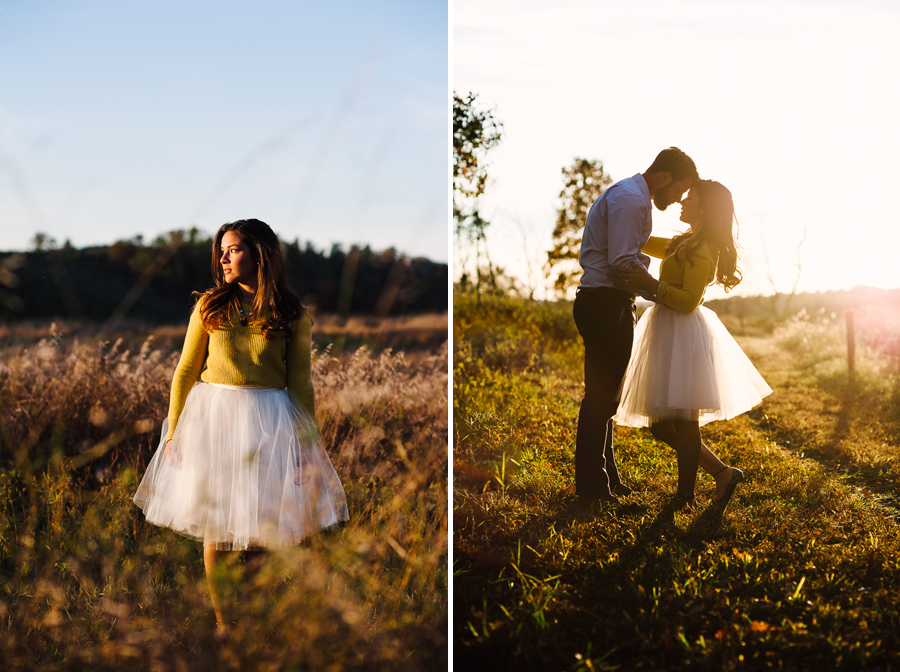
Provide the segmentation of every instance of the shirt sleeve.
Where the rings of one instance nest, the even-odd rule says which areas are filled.
[[[200,317],[200,305],[198,301],[191,315],[181,357],[175,371],[172,383],[168,416],[169,424],[167,435],[167,441],[173,437],[178,420],[183,409],[188,395],[192,387],[199,379],[207,354],[209,337],[202,324]]]
[[[657,292],[657,301],[664,303],[674,309],[684,313],[693,312],[701,303],[706,287],[709,283],[711,275],[715,268],[715,261],[705,245],[694,252],[692,261],[685,261],[684,279],[680,289],[673,286],[665,281],[660,281],[660,286]]]
[[[608,259],[613,268],[622,268],[638,264],[644,266],[639,257],[642,244],[641,240],[646,218],[645,205],[640,197],[630,194],[625,194],[610,199],[608,203]]]
[[[292,323],[292,335],[287,345],[286,353],[287,381],[288,388],[300,401],[311,417],[315,420],[315,395],[312,381],[311,366],[311,330],[312,322],[308,315],[304,316]]]
[[[672,239],[663,237],[655,237],[651,236],[648,241],[641,250],[643,253],[656,258],[663,259],[665,256],[666,251]]]

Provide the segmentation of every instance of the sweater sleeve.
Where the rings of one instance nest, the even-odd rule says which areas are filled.
[[[643,253],[656,258],[663,259],[669,244],[671,243],[671,238],[655,237],[651,236],[641,250]]]
[[[660,281],[660,286],[657,292],[657,300],[664,303],[674,309],[684,313],[689,313],[695,310],[701,303],[706,287],[715,268],[715,262],[707,247],[703,246],[695,252],[693,260],[684,262],[685,266],[684,277],[681,289],[677,288],[665,281]]]
[[[287,369],[287,388],[298,398],[312,418],[316,419],[315,406],[315,395],[312,381],[311,366],[311,330],[312,322],[308,315],[304,316],[292,323],[293,333],[287,345],[285,362]]]
[[[183,409],[188,395],[192,387],[199,379],[207,355],[209,338],[201,323],[199,303],[194,307],[190,320],[181,357],[175,371],[172,383],[168,416],[169,424],[167,435],[167,441],[173,437],[178,420]]]

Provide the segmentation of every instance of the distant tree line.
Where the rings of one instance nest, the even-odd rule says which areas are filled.
[[[707,301],[704,305],[715,312],[733,334],[750,335],[767,334],[787,318],[802,312],[811,319],[827,318],[833,320],[844,320],[846,311],[880,306],[889,315],[895,314],[900,305],[900,289],[883,289],[864,286],[858,286],[848,290],[830,290],[812,293],[796,293],[761,296],[735,296]]]
[[[193,304],[192,292],[206,290],[212,283],[210,270],[212,239],[195,229],[175,231],[146,245],[140,236],[105,246],[76,249],[67,242],[61,247],[45,234],[35,235],[33,251],[22,253],[0,253],[0,322],[36,319],[67,318],[105,322],[126,317],[159,324],[185,321]],[[448,265],[422,258],[407,258],[393,249],[377,252],[365,247],[352,246],[348,251],[335,244],[328,254],[296,241],[285,245],[286,262],[290,283],[306,303],[314,305],[319,313],[396,315],[446,311],[448,307]]]

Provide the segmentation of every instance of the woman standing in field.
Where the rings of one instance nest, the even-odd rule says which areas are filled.
[[[700,306],[707,285],[717,283],[729,291],[741,281],[733,232],[734,210],[731,192],[718,182],[701,179],[682,202],[681,220],[691,226],[687,232],[672,239],[651,237],[642,252],[663,259],[658,281],[641,266],[620,271],[620,278],[629,285],[651,292],[658,302],[644,313],[636,329],[631,361],[623,381],[615,423],[635,427],[649,426],[655,438],[676,449],[678,461],[678,488],[671,505],[677,509],[692,503],[698,464],[717,480],[717,506],[725,508],[736,486],[745,479],[741,470],[723,464],[702,441],[699,427],[714,420],[729,419],[749,410],[772,392],[713,311]]]
[[[315,421],[315,402],[311,374],[311,317],[284,279],[284,259],[277,236],[264,222],[250,218],[223,225],[213,239],[212,268],[215,287],[199,295],[190,319],[183,350],[172,384],[168,418],[163,424],[161,441],[133,498],[150,522],[204,543],[204,565],[219,631],[227,629],[221,597],[213,579],[222,551],[244,551],[256,561],[264,550],[292,546],[319,530],[349,519],[343,487],[324,449]]]

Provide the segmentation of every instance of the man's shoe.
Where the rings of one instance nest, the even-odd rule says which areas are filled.
[[[619,483],[611,488],[612,493],[618,496],[625,497],[629,496],[634,493],[633,489],[622,483]]]

